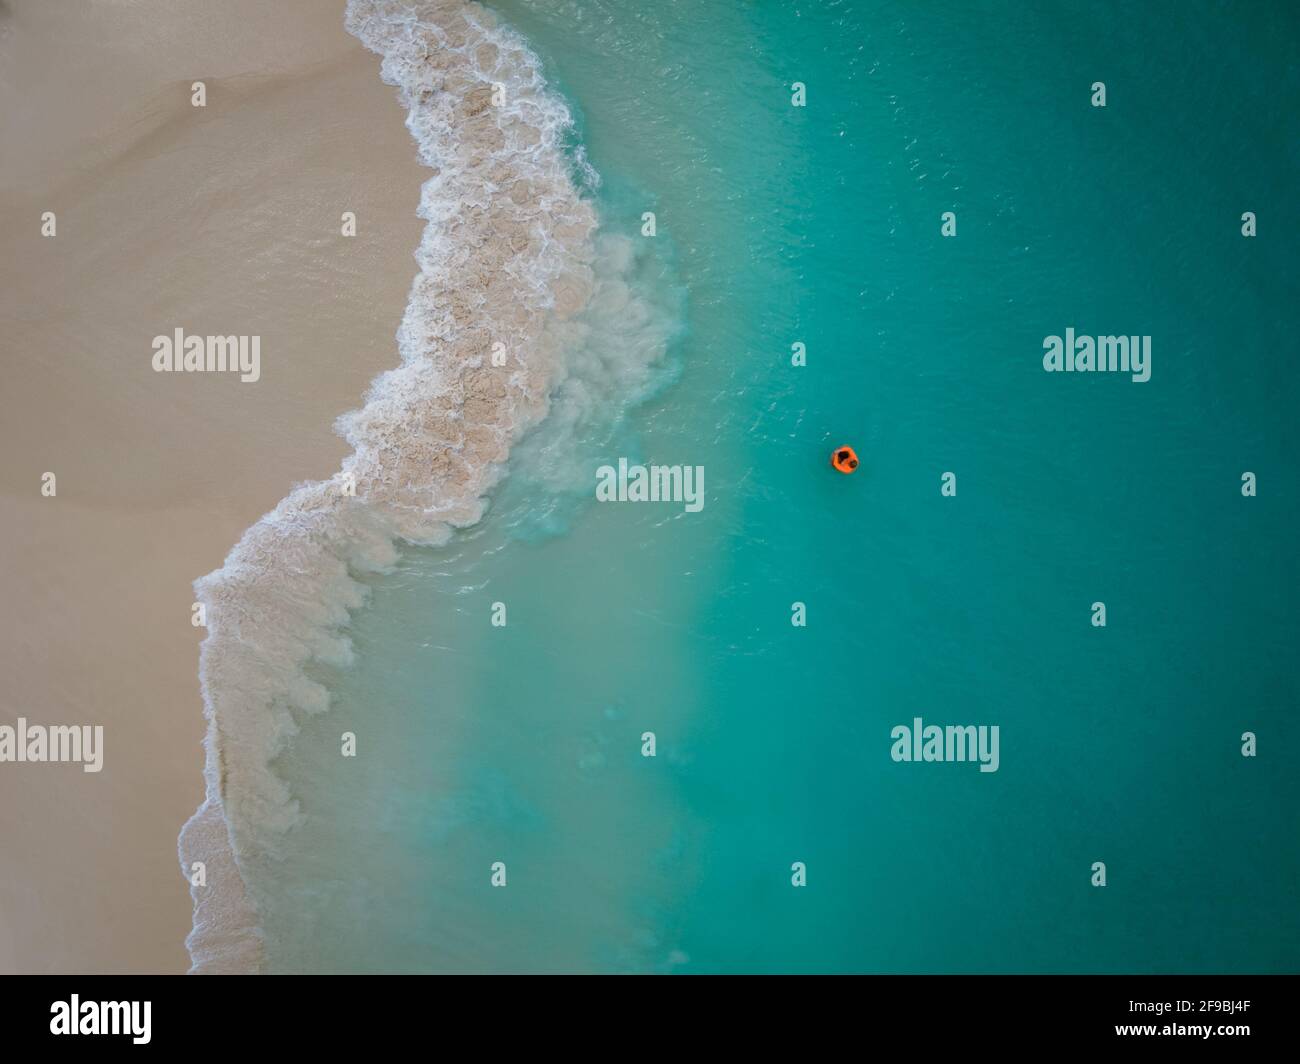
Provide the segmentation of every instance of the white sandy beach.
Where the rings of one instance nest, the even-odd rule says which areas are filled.
[[[11,0],[0,11],[0,358],[3,368],[0,577],[6,598],[0,647],[0,721],[104,725],[104,771],[94,775],[68,764],[0,764],[0,972],[184,972],[192,903],[177,867],[176,833],[203,796],[198,646],[203,630],[191,626],[192,580],[218,568],[243,531],[301,480],[331,476],[348,447],[330,431],[336,415],[358,406],[370,379],[397,360],[393,338],[415,270],[421,168],[392,89],[379,81],[378,59],[344,31],[342,3],[174,0],[64,4]],[[234,375],[155,374],[150,365],[152,338],[180,326],[188,332],[261,335],[261,380],[244,385]],[[343,211],[357,213],[357,237],[339,235]],[[191,83],[206,82],[207,107],[191,107]],[[57,215],[57,237],[40,235],[45,210]],[[58,476],[55,498],[40,495],[45,472]]]

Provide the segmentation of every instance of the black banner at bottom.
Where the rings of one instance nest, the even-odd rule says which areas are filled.
[[[681,976],[677,977],[505,976],[278,976],[244,977],[118,976],[13,976],[0,979],[0,1053],[13,1061],[15,1049],[255,1051],[263,1046],[335,1053],[417,1045],[475,1053],[519,1046],[585,1055],[628,1052],[697,1053],[717,1043],[732,1053],[754,1045],[765,1051],[821,1052],[844,1039],[859,1047],[1057,1050],[1125,1045],[1177,1054],[1200,1046],[1237,1055],[1256,1049],[1293,1050],[1296,976]]]

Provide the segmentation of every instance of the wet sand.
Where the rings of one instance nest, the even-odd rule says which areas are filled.
[[[342,2],[167,2],[68,6],[9,0],[0,20],[0,327],[5,417],[0,424],[0,520],[3,524],[0,721],[104,725],[104,769],[88,775],[77,765],[0,763],[0,972],[185,971],[192,902],[177,866],[176,833],[202,799],[203,720],[197,673],[201,629],[190,624],[193,580],[217,568],[245,529],[301,480],[329,477],[349,448],[330,430],[336,415],[359,406],[369,380],[398,360],[393,337],[415,272],[419,187],[425,177],[392,90],[379,80],[378,60],[344,31]],[[187,333],[261,336],[261,379],[252,385],[231,374],[162,374],[151,371],[151,338],[181,326]],[[342,212],[357,213],[357,237],[340,235]],[[194,80],[206,82],[207,107],[190,105]],[[41,236],[43,211],[57,214],[57,236]],[[45,472],[57,474],[57,496],[41,497]]]

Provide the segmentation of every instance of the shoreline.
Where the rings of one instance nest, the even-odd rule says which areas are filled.
[[[563,335],[552,328],[585,308],[593,292],[595,214],[569,179],[563,140],[573,121],[563,101],[547,89],[538,61],[519,37],[473,3],[435,4],[421,20],[393,0],[351,0],[345,26],[382,59],[381,79],[397,88],[422,162],[433,173],[421,186],[420,216],[428,221],[415,254],[419,267],[397,336],[402,363],[372,380],[363,406],[338,418],[335,429],[353,448],[333,479],[303,482],[243,534],[223,565],[193,585],[208,617],[199,670],[206,718],[205,800],[182,830],[177,845],[182,870],[216,868],[218,876],[192,888],[195,920],[187,943],[194,973],[261,971],[264,961],[261,921],[242,867],[246,859],[275,853],[278,839],[303,822],[297,800],[269,765],[289,747],[301,716],[328,712],[331,693],[303,671],[313,662],[345,668],[352,660],[348,621],[368,596],[355,575],[389,569],[399,542],[435,546],[479,520],[514,442],[547,414],[552,390],[563,377]]]
[[[231,545],[296,482],[328,474],[349,450],[329,426],[393,360],[393,336],[409,287],[419,185],[426,175],[369,53],[343,29],[343,6],[302,0],[274,7],[241,0],[213,11],[189,2],[79,11],[15,0],[0,38],[0,86],[26,99],[22,114],[6,113],[1,136],[24,147],[0,160],[0,216],[7,250],[0,268],[0,315],[6,320],[10,415],[1,431],[10,460],[0,474],[0,509],[12,546],[0,563],[11,604],[0,652],[9,681],[3,719],[104,726],[103,771],[87,775],[76,765],[7,765],[0,775],[0,835],[23,859],[0,870],[0,969],[15,972],[123,973],[184,971],[192,908],[176,866],[176,830],[202,798],[194,761],[203,733],[196,668],[200,630],[191,626],[192,580],[219,565]],[[179,323],[195,333],[261,333],[264,373],[254,385],[206,374],[154,374],[149,339]],[[343,240],[337,219],[344,208],[359,216],[357,237]],[[207,108],[191,108],[189,86],[199,76],[208,84]],[[57,214],[57,237],[40,236],[40,215]],[[57,496],[40,495],[43,472],[57,473]]]

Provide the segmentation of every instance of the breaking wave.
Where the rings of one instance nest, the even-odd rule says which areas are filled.
[[[191,887],[195,919],[187,943],[194,973],[262,970],[263,934],[239,866],[247,858],[276,854],[277,840],[303,820],[297,801],[269,765],[291,746],[302,715],[328,711],[330,692],[304,671],[314,663],[346,667],[353,659],[347,624],[368,593],[356,575],[384,571],[395,563],[399,544],[437,545],[480,519],[515,442],[556,407],[546,446],[554,450],[649,387],[667,343],[670,312],[639,295],[633,282],[639,255],[629,237],[597,233],[597,214],[582,193],[600,182],[579,150],[570,149],[573,120],[562,98],[546,86],[539,61],[518,35],[474,3],[349,0],[345,28],[382,58],[381,77],[396,88],[422,161],[434,173],[423,185],[419,214],[427,223],[415,255],[419,268],[397,336],[401,364],[373,380],[362,407],[337,419],[336,430],[353,448],[333,479],[301,484],[246,532],[218,570],[194,582],[208,619],[199,670],[206,717],[204,802],[180,832],[178,851],[186,879],[194,862],[204,862],[207,884]]]

